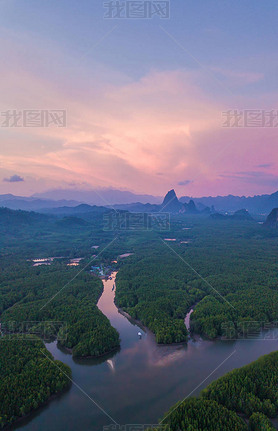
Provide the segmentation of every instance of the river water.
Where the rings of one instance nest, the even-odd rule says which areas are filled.
[[[115,290],[112,290],[116,273],[111,280],[104,281],[104,290],[98,304],[99,308],[110,320],[112,325],[119,331],[121,339],[121,350],[98,360],[74,360],[70,354],[57,348],[56,342],[45,344],[54,357],[69,365],[72,370],[73,384],[69,390],[38,410],[13,428],[28,431],[101,431],[103,427],[112,424],[156,424],[163,414],[176,402],[190,395],[196,395],[211,382],[234,368],[243,366],[263,355],[278,349],[278,344],[273,332],[268,333],[268,339],[259,339],[235,341],[218,341],[190,340],[188,345],[168,346],[158,346],[155,342],[153,335],[119,313],[114,303]],[[142,338],[138,338],[138,332],[142,332]]]

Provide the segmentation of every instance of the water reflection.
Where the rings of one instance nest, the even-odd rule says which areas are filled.
[[[112,372],[115,372],[115,364],[113,360],[109,359],[108,361],[107,359],[107,363]]]
[[[163,414],[171,406],[191,393],[195,396],[212,381],[234,368],[242,366],[256,359],[263,354],[269,353],[277,349],[277,339],[240,341],[216,341],[190,340],[188,345],[166,346],[156,345],[154,335],[133,320],[129,320],[118,311],[114,303],[115,293],[113,289],[115,274],[113,274],[112,280],[104,281],[104,292],[97,305],[110,320],[112,325],[119,331],[121,340],[121,349],[99,359],[73,359],[69,352],[57,347],[56,342],[48,343],[47,347],[54,357],[69,365],[72,369],[73,379],[87,395],[120,424],[143,423],[156,423]],[[81,429],[85,431],[101,431],[103,426],[111,424],[111,420],[78,388],[72,384],[70,390],[52,401],[15,427],[25,431],[48,431],[53,428],[57,431],[74,431]],[[142,332],[142,340],[138,336],[138,332]],[[237,352],[226,360],[235,350]],[[204,385],[199,384],[205,380]]]

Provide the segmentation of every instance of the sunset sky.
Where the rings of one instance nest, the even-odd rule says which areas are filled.
[[[107,10],[102,0],[0,0],[1,46],[1,69],[0,92],[1,125],[0,192],[27,195],[54,189],[72,189],[113,188],[162,196],[170,188],[175,188],[178,195],[200,196],[226,194],[251,195],[275,192],[278,188],[278,127],[223,127],[222,112],[230,110],[250,110],[265,111],[278,110],[278,0],[217,0],[172,0],[170,4],[170,19],[161,19],[157,16],[147,19],[103,19]],[[67,127],[4,127],[5,112],[11,110],[67,110]]]

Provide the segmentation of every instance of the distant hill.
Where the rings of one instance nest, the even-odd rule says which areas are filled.
[[[108,208],[117,210],[121,211],[138,212],[144,212],[149,213],[154,212],[158,212],[160,208],[160,205],[152,204],[148,204],[150,203],[145,204],[139,202],[128,204],[120,204],[106,207]]]
[[[54,215],[61,216],[65,216],[82,215],[92,213],[96,213],[101,214],[105,212],[109,211],[109,209],[105,207],[93,206],[86,204],[81,204],[74,207],[64,206],[57,208],[46,208],[41,210],[42,213],[52,214]]]
[[[64,217],[56,222],[56,224],[60,227],[72,227],[85,226],[89,224],[89,223],[84,220],[84,219],[76,217]]]
[[[0,210],[0,225],[9,226],[13,225],[13,226],[25,224],[32,224],[38,222],[43,222],[48,221],[50,217],[49,216],[33,212],[29,212],[20,210],[12,210],[8,208],[5,208],[1,207]]]
[[[155,196],[147,194],[136,194],[129,191],[120,190],[109,188],[104,189],[80,190],[71,190],[63,189],[51,190],[47,192],[33,194],[33,198],[56,200],[64,200],[62,199],[70,200],[79,201],[79,203],[86,203],[92,205],[105,206],[109,206],[119,204],[128,204],[136,202],[140,202],[144,204],[148,203],[155,204],[159,204],[162,198],[158,196]]]
[[[190,214],[195,214],[199,213],[199,211],[196,206],[194,201],[192,200],[190,200],[188,204],[183,204],[184,208],[182,212],[184,212]],[[205,208],[201,211],[205,211],[209,208]]]
[[[17,196],[10,194],[4,194],[0,196],[0,206],[16,210],[35,211],[39,211],[46,208],[55,208],[65,206],[77,206],[80,202],[76,201],[58,200],[59,201],[51,200],[47,200],[39,199],[31,197],[25,197]]]
[[[141,204],[146,204],[150,201],[150,205],[155,205],[160,203],[162,198],[149,195],[139,195],[126,191],[108,189],[103,190],[80,191],[64,190],[56,190],[43,193],[39,193],[30,197],[26,197],[9,194],[4,194],[0,195],[0,206],[6,207],[14,210],[20,209],[28,211],[33,211],[44,212],[45,209],[49,210],[54,208],[69,207],[76,207],[81,204],[92,206],[111,207],[118,209],[122,209],[121,206],[131,205],[133,206],[135,201]]]
[[[178,200],[176,193],[174,189],[171,189],[164,197],[163,201],[160,205],[152,204],[143,204],[139,202],[133,204],[123,205],[116,205],[112,207],[116,209],[123,210],[134,212],[144,212],[148,213],[153,212],[160,212],[176,214],[181,213],[192,214],[205,213],[210,214],[210,209],[201,204],[199,206],[199,210],[196,206],[193,200],[191,200],[187,203],[183,203]]]
[[[109,189],[103,190],[80,191],[64,190],[56,190],[39,194],[29,197],[16,196],[11,194],[6,194],[0,195],[0,206],[17,210],[17,209],[47,213],[56,213],[52,210],[57,208],[57,214],[75,214],[81,212],[90,212],[92,207],[97,211],[97,208],[111,208],[119,210],[125,210],[133,212],[153,212],[160,211],[163,206],[168,207],[168,211],[172,213],[193,213],[204,212],[208,214],[215,212],[225,213],[226,212],[233,213],[244,208],[251,214],[261,214],[265,215],[269,214],[272,209],[278,207],[278,191],[272,194],[258,195],[253,197],[237,196],[230,195],[226,196],[192,198],[188,196],[184,196],[178,199],[174,190],[170,190],[163,199],[156,196],[148,195],[137,195],[132,192]],[[83,205],[84,207],[72,212],[69,208],[76,208]]]
[[[226,196],[209,197],[193,198],[196,205],[202,204],[208,207],[214,206],[215,210],[219,212],[234,212],[239,210],[245,207],[250,213],[257,214],[268,214],[273,208],[278,207],[278,191],[270,195],[258,195],[253,197],[237,196],[230,195]],[[180,197],[180,202],[184,203],[188,202],[191,198],[187,196]]]
[[[254,220],[246,209],[242,209],[237,211],[230,217],[237,220]]]
[[[228,217],[224,215],[219,213],[215,213],[211,214],[210,218],[212,219],[219,220],[223,220],[227,218]]]
[[[226,215],[218,213],[214,213],[209,216],[213,219],[218,220],[234,220],[251,221],[255,221],[246,209],[242,209],[237,211],[232,215]]]
[[[159,211],[164,212],[175,213],[198,214],[199,212],[193,200],[190,200],[189,203],[183,203],[179,201],[176,195],[175,189],[171,189],[166,195],[160,207]]]
[[[162,208],[160,209],[164,212],[178,213],[181,212],[184,207],[184,206],[178,199],[174,190],[172,189],[165,196],[161,206]]]
[[[263,224],[267,227],[274,228],[278,228],[278,208],[274,208],[268,216],[266,222]]]
[[[273,209],[278,207],[278,191],[270,195],[268,199],[267,200],[267,206],[270,211]]]
[[[273,208],[278,207],[278,191],[270,195],[258,195],[253,197],[237,196],[230,195],[228,196],[206,197],[198,198],[191,198],[187,196],[184,196],[178,199],[174,190],[172,188],[166,195],[162,203],[163,204],[144,204],[140,202],[128,204],[120,204],[112,206],[117,209],[126,210],[133,212],[138,212],[142,211],[151,212],[161,211],[162,207],[166,213],[168,207],[168,212],[175,213],[188,213],[195,214],[199,213],[208,214],[212,214],[216,212],[225,213],[233,213],[240,211],[244,208],[250,213],[264,215],[268,214]]]

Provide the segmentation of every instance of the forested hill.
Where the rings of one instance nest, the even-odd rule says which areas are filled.
[[[189,398],[173,407],[162,419],[162,424],[169,424],[169,431],[185,430],[190,431],[268,431],[275,430],[270,420],[278,415],[278,352],[274,352],[261,358],[247,366],[234,370],[223,377],[210,384],[201,394],[199,398]]]
[[[54,361],[52,356],[45,347],[41,340],[33,336],[25,336],[21,338],[17,336],[4,336],[0,340],[0,428],[13,423],[18,419],[26,415],[43,404],[53,395],[62,391],[70,385],[71,370],[68,366],[57,360]]]
[[[40,222],[46,222],[50,220],[50,217],[46,215],[40,214],[35,212],[31,212],[19,210],[12,210],[4,207],[0,207],[0,226],[8,226],[12,225],[16,226],[24,224],[32,224]]]
[[[278,208],[274,208],[267,218],[266,223],[265,221],[265,226],[271,228],[278,228]]]
[[[74,356],[93,356],[98,357],[119,347],[119,334],[110,324],[109,320],[101,312],[96,305],[103,288],[101,280],[83,271],[76,279],[76,269],[66,266],[62,263],[57,262],[50,266],[31,267],[28,262],[18,265],[11,263],[0,272],[0,309],[2,328],[6,333],[10,331],[9,326],[10,322],[15,322],[12,331],[25,331],[23,322],[29,322],[28,331],[49,338],[58,336],[60,344],[72,350]],[[11,270],[14,275],[11,280]]]

